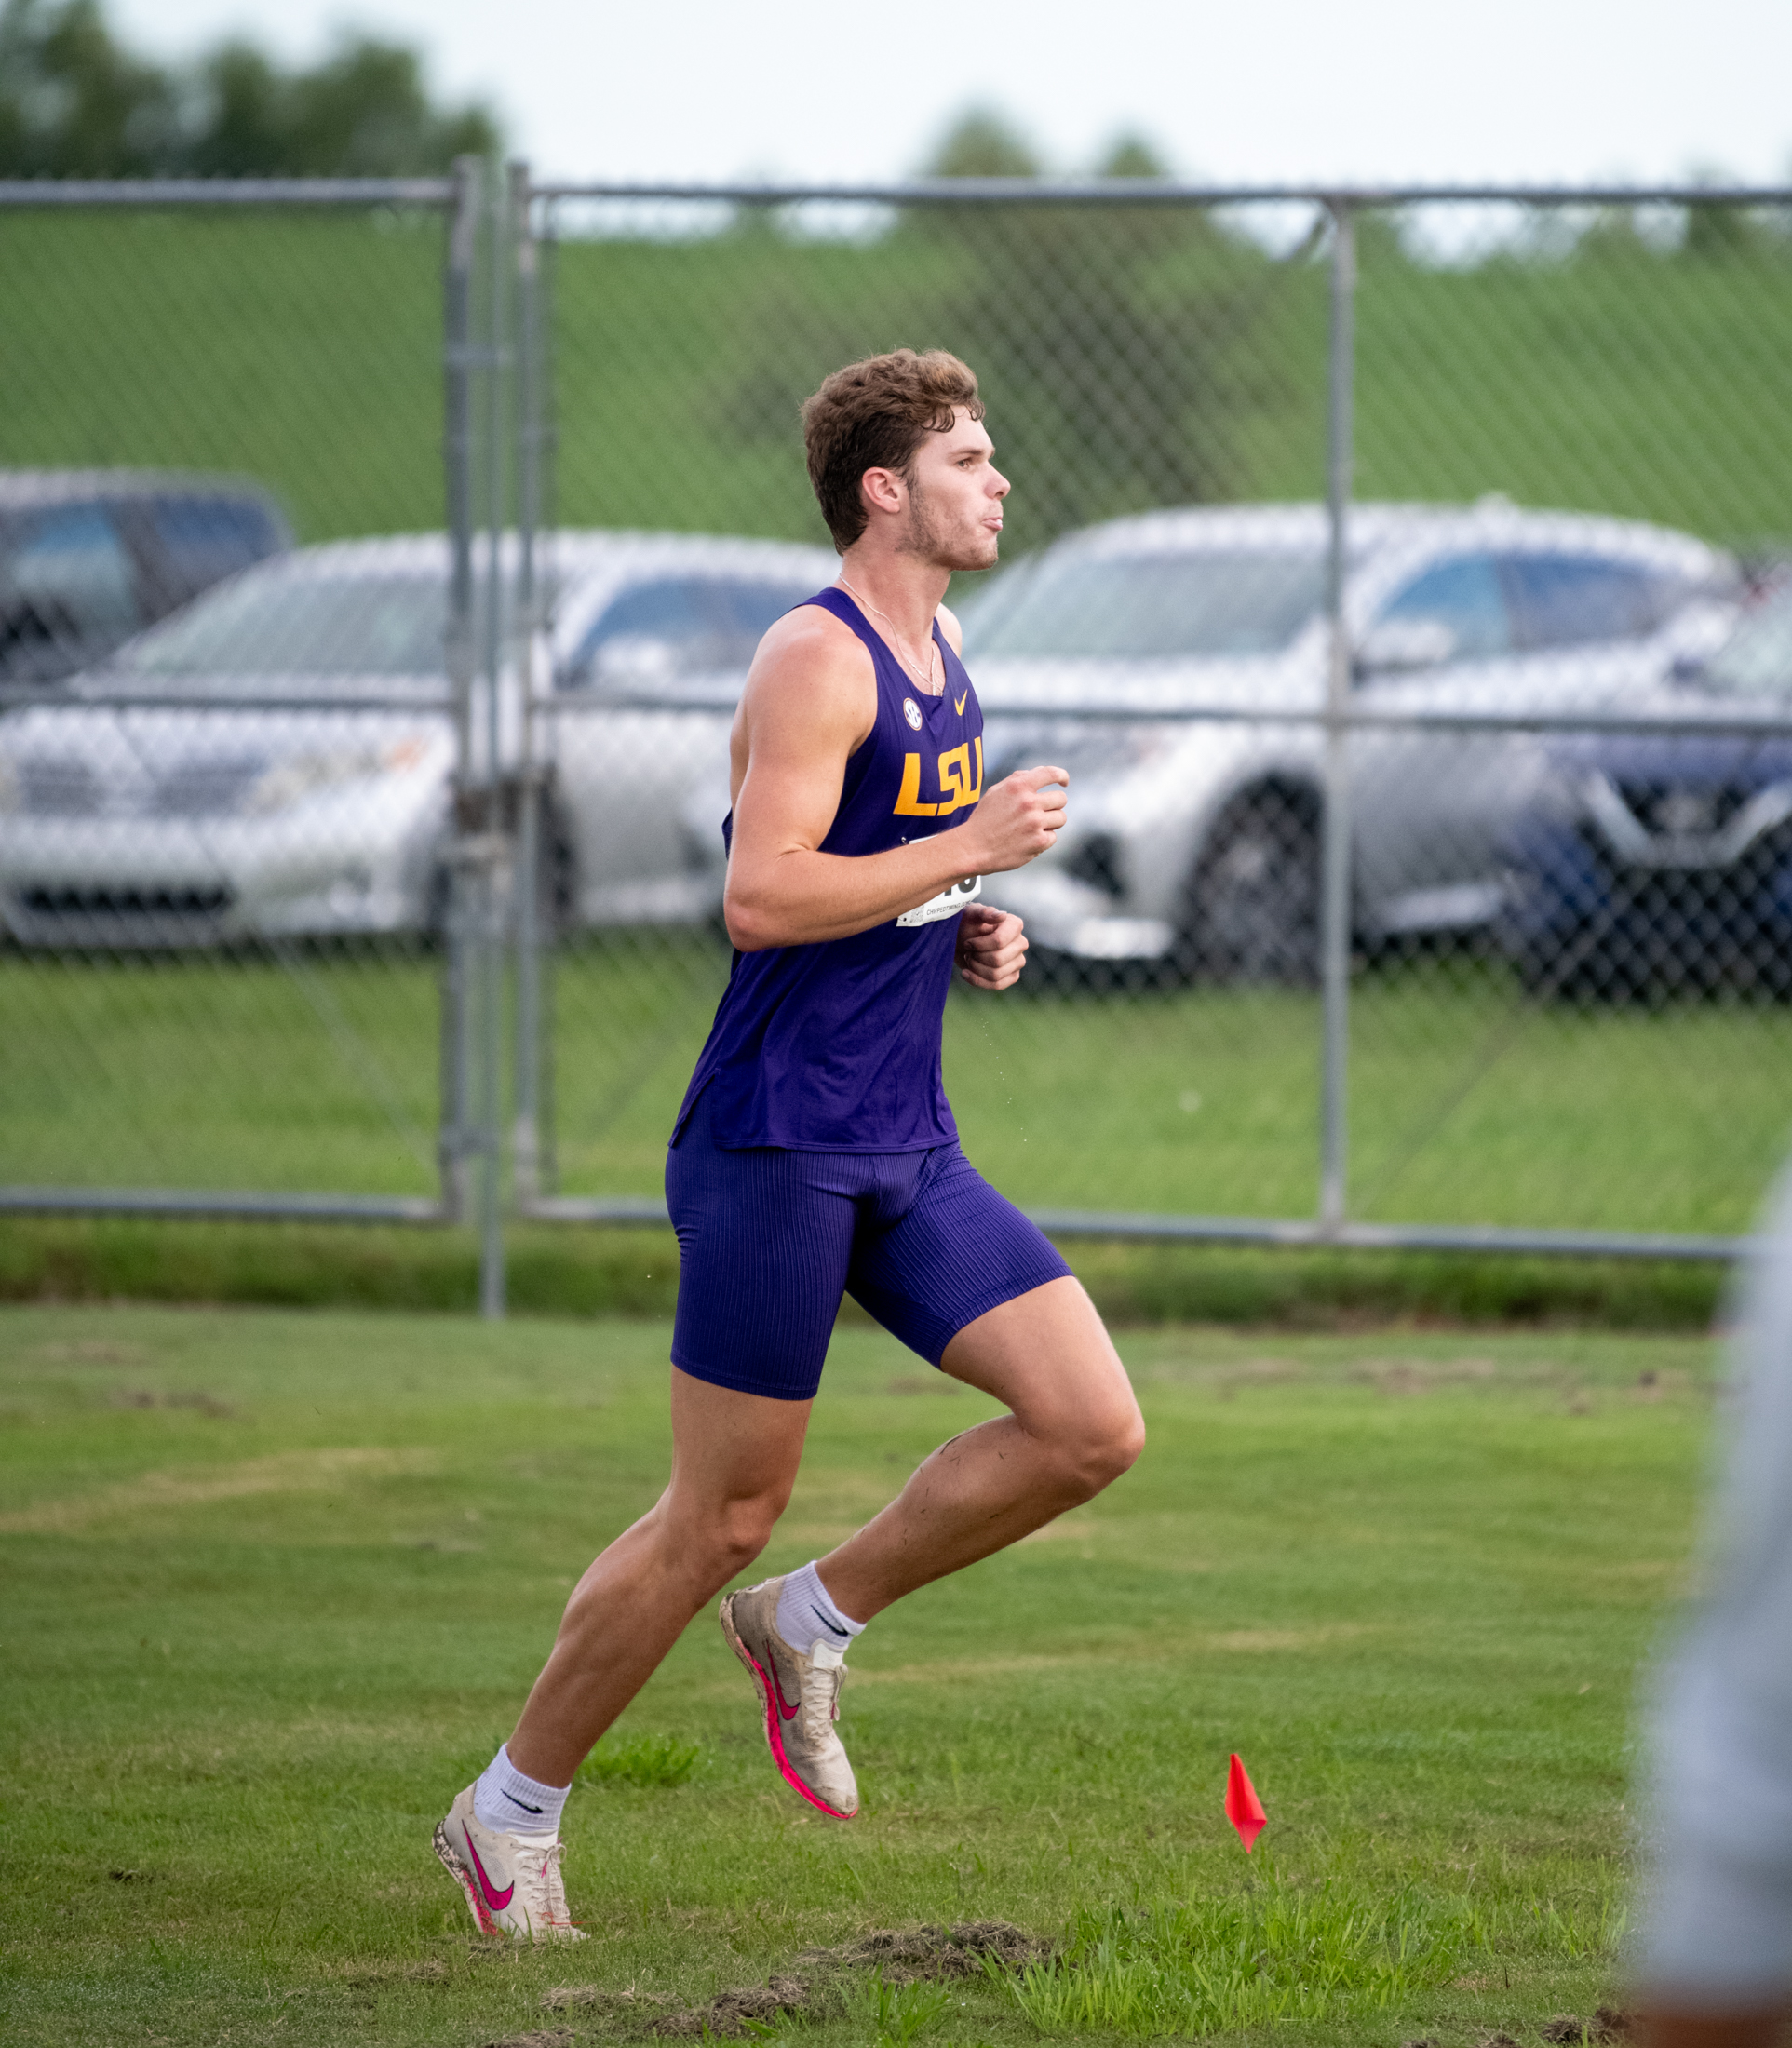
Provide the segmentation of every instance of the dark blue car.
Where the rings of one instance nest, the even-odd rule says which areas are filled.
[[[1792,733],[1767,734],[1578,735],[1553,744],[1551,792],[1517,821],[1502,847],[1505,889],[1498,936],[1533,993],[1629,999],[1732,990],[1779,997],[1792,994]],[[1792,583],[1750,613],[1730,641],[1694,678],[1685,707],[1691,718],[1735,709],[1792,719]]]

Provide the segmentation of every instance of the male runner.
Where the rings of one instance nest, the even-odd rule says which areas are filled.
[[[972,373],[951,355],[902,350],[839,370],[803,407],[809,473],[843,565],[838,582],[788,614],[761,640],[734,726],[725,917],[736,951],[730,980],[671,1137],[666,1189],[682,1255],[671,1374],[673,1474],[661,1500],[595,1560],[570,1598],[553,1651],[507,1744],[437,1828],[436,1847],[484,1932],[576,1940],[559,1876],[559,1819],[575,1770],[702,1606],[760,1554],[788,1502],[842,1291],[936,1367],[1003,1401],[1011,1412],[958,1435],[923,1462],[894,1503],[828,1556],[723,1599],[721,1628],[759,1688],[771,1752],[787,1782],[821,1812],[845,1820],[858,1806],[854,1774],[834,1728],[844,1646],[891,1601],[1011,1543],[1103,1489],[1138,1457],[1143,1429],[1125,1373],[1091,1303],[1053,1246],[964,1160],[941,1081],[941,1017],[951,973],[990,991],[1014,985],[1027,951],[1019,920],[976,902],[983,874],[1018,869],[1050,848],[1065,815],[1067,775],[1041,765],[983,788],[982,721],[944,596],[951,573],[995,564],[1005,494]]]

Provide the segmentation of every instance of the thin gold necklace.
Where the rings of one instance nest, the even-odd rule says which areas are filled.
[[[927,694],[937,694],[932,680],[936,648],[930,635],[928,645],[928,659],[924,671],[904,651],[900,635],[893,619],[850,584],[842,573],[838,578],[839,583],[866,609],[873,613],[892,627],[892,643],[900,660]]]

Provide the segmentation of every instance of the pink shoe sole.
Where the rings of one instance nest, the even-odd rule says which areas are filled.
[[[815,1794],[790,1766],[782,1740],[779,1710],[772,1679],[747,1648],[734,1627],[730,1607],[724,1603],[721,1617],[724,1632],[736,1655],[755,1678],[761,1690],[766,1711],[766,1735],[769,1748],[783,1779],[811,1805],[830,1817],[844,1821],[855,1818],[856,1811],[846,1812],[835,1808]]]
[[[485,1935],[502,1938],[502,1932],[485,1907],[471,1872],[451,1845],[442,1824],[438,1824],[433,1839],[434,1850],[445,1868],[459,1886],[466,1899],[477,1927]]]

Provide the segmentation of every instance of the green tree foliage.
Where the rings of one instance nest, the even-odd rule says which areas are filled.
[[[1165,180],[1170,176],[1169,168],[1148,140],[1137,134],[1127,132],[1115,138],[1096,166],[1096,176],[1105,178]]]
[[[1241,479],[1239,437],[1281,374],[1262,320],[1286,281],[1284,269],[1200,215],[1152,209],[1045,206],[915,209],[910,230],[954,251],[950,280],[927,307],[928,338],[959,353],[978,371],[1004,459],[1024,490],[1028,539],[1146,505],[1208,501],[1235,493]],[[991,113],[974,109],[944,138],[927,169],[934,177],[1039,176],[1041,163],[1030,145]],[[1098,177],[1164,178],[1167,168],[1144,138],[1120,135],[1097,164]]]
[[[1288,300],[1315,299],[1309,249],[1285,263],[1190,209],[1088,205],[959,206],[949,201],[908,208],[881,243],[875,263],[850,250],[805,253],[773,216],[731,236],[727,311],[735,371],[701,401],[718,443],[782,463],[802,400],[829,371],[856,357],[901,346],[950,348],[977,371],[1001,463],[1017,486],[1007,541],[1012,553],[1097,519],[1157,505],[1219,500],[1244,492],[1264,424],[1301,408],[1289,341],[1305,330]],[[1046,167],[1031,142],[996,113],[977,107],[960,117],[920,168],[931,179],[1042,178]],[[1165,163],[1142,138],[1121,135],[1098,161],[1099,177],[1165,177]]]
[[[128,50],[115,38],[96,0],[5,0],[0,8],[0,175],[14,177],[397,175],[440,171],[462,153],[496,154],[502,143],[493,117],[479,105],[440,110],[430,101],[420,57],[411,48],[363,35],[345,35],[317,66],[286,73],[255,45],[233,38],[188,68],[160,67]]]
[[[939,178],[1037,178],[1042,166],[1031,143],[997,110],[976,106],[958,117],[922,168],[922,176]]]
[[[12,176],[110,177],[141,175],[160,168],[178,145],[181,127],[178,87],[170,74],[128,54],[113,38],[96,0],[67,0],[59,7],[38,0],[7,0],[0,14],[0,169]]]

